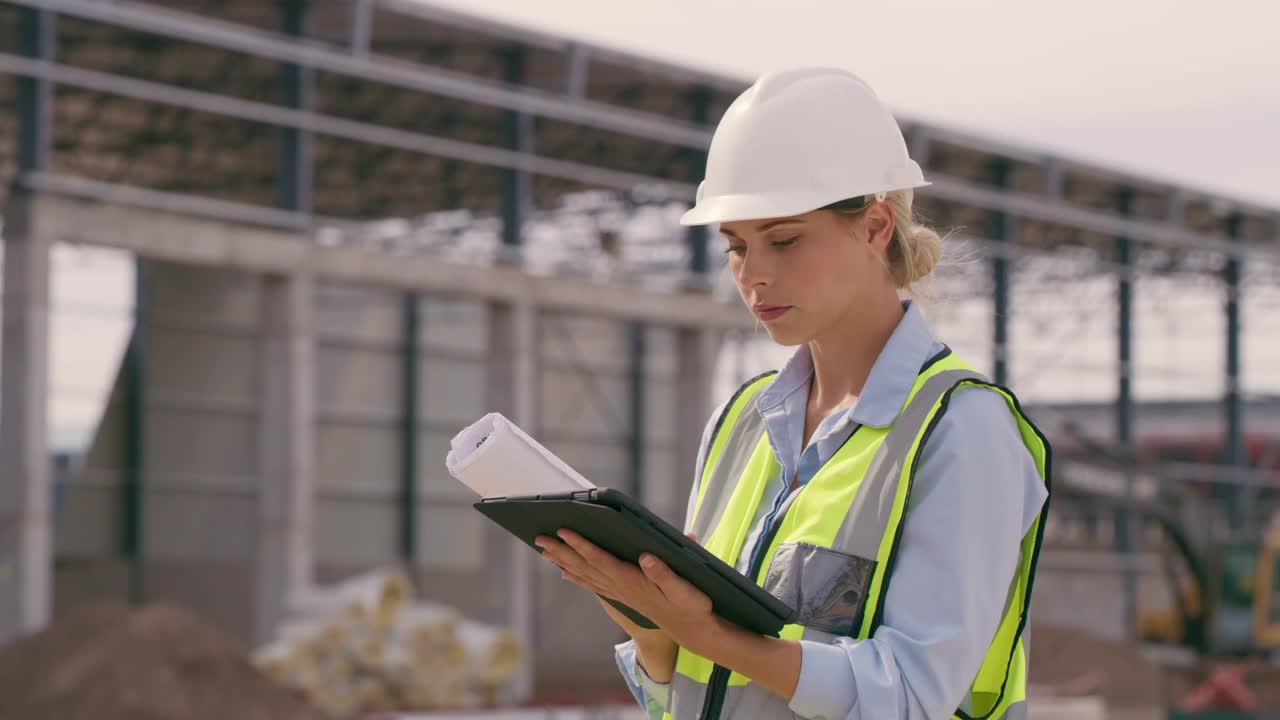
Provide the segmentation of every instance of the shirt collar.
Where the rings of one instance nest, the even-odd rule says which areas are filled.
[[[879,428],[890,426],[900,413],[924,363],[935,353],[938,345],[916,303],[907,299],[903,304],[905,313],[873,365],[859,400],[846,413],[846,421]],[[774,379],[757,395],[756,402],[762,412],[781,404],[788,396],[807,387],[813,373],[812,359],[807,344],[801,344]]]

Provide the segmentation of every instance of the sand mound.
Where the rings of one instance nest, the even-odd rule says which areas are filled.
[[[117,603],[87,605],[54,622],[49,628],[0,647],[0,717],[28,720],[228,720],[323,720],[327,717],[260,674],[248,661],[248,649],[191,612],[162,604],[133,610]]]

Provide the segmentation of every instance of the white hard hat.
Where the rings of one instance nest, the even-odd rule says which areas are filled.
[[[865,82],[850,72],[833,68],[805,68],[764,75],[734,101],[721,119],[710,146],[704,181],[698,187],[695,207],[681,216],[682,226],[796,215],[849,199],[926,186],[921,167],[911,159],[897,121]]]

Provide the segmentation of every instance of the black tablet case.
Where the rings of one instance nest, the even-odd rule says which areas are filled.
[[[533,540],[538,536],[553,536],[561,528],[570,529],[622,560],[636,564],[642,552],[650,552],[661,559],[678,574],[710,597],[717,615],[744,628],[765,635],[776,636],[794,614],[791,608],[623,493],[609,489],[594,489],[559,495],[485,499],[473,505],[477,510],[539,552]],[[657,627],[641,614],[620,603],[605,599],[643,628]]]

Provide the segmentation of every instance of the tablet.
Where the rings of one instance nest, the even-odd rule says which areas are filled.
[[[477,510],[539,552],[533,540],[538,536],[553,536],[562,528],[570,529],[622,560],[636,564],[642,552],[649,552],[661,559],[678,574],[710,597],[715,613],[726,620],[759,634],[776,636],[794,615],[792,609],[749,579],[622,492],[600,488],[556,495],[485,499],[473,505]],[[605,599],[643,628],[657,627],[641,614],[623,604]]]

